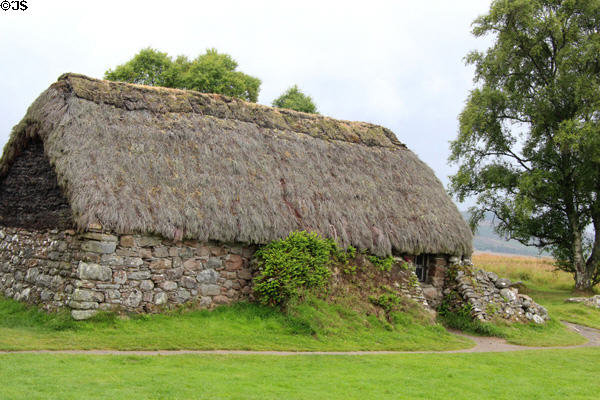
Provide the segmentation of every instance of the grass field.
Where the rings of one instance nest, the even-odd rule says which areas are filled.
[[[508,353],[461,354],[419,354],[376,356],[171,356],[163,357],[145,356],[0,355],[0,399],[302,399],[529,399],[597,399],[600,391],[600,365],[597,361],[600,356],[600,348],[570,350],[549,350]]]
[[[508,278],[514,281],[522,281],[530,285],[549,289],[572,290],[574,285],[573,276],[567,272],[556,270],[553,264],[553,259],[546,257],[537,257],[517,256],[488,253],[475,253],[472,257],[473,264],[478,268],[497,273],[499,276]]]
[[[248,355],[118,356],[28,354],[0,354],[0,399],[213,399],[500,399],[597,399],[600,392],[600,347],[566,350],[543,350],[506,353],[376,355],[370,356],[264,356]],[[438,324],[422,324],[418,317],[409,313],[398,315],[392,325],[315,299],[287,315],[268,308],[244,303],[211,311],[196,311],[122,319],[107,314],[93,321],[75,322],[66,315],[49,315],[11,300],[0,300],[0,349],[216,349],[297,350],[357,350],[361,349],[436,350],[470,347],[468,341],[449,334]],[[557,321],[564,320],[600,328],[600,311],[577,304],[565,304],[564,299],[572,294],[571,276],[553,272],[548,261],[534,259],[477,254],[473,259],[477,266],[525,283],[531,296],[549,309],[552,321],[544,326],[495,324],[490,329],[514,343],[534,345],[580,344],[583,338],[567,330]]]

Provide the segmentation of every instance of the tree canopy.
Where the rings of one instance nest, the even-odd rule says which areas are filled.
[[[296,84],[286,90],[281,96],[274,100],[272,104],[274,107],[285,108],[308,113],[318,113],[317,108],[311,97],[302,93]]]
[[[589,290],[600,281],[600,0],[494,0],[489,12],[474,21],[473,34],[477,37],[492,35],[494,44],[485,52],[472,51],[466,58],[467,63],[474,66],[476,87],[471,91],[459,120],[459,136],[451,145],[450,162],[458,165],[458,171],[451,179],[450,190],[461,200],[476,195],[476,205],[471,210],[473,227],[487,211],[493,213],[499,222],[498,231],[506,236],[551,252],[559,267],[574,274],[576,290]]]
[[[167,54],[151,48],[145,48],[127,62],[112,69],[107,70],[104,77],[109,80],[120,81],[157,86],[195,90],[208,93],[218,93],[240,98],[253,102],[257,102],[261,80],[236,70],[238,66],[237,62],[229,55],[220,53],[215,49],[209,49],[203,54],[190,61],[186,56],[180,55],[173,60]]]

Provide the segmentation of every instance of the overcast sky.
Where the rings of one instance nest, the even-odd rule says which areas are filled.
[[[26,11],[0,10],[0,146],[5,146],[12,128],[23,116],[34,99],[64,72],[76,72],[102,79],[105,70],[128,60],[142,48],[149,46],[175,56],[183,53],[192,59],[211,47],[231,55],[239,64],[239,70],[262,79],[259,103],[268,105],[291,85],[296,84],[314,99],[321,114],[341,119],[367,121],[385,126],[432,168],[446,186],[453,169],[447,165],[449,142],[457,135],[457,117],[473,84],[471,67],[465,66],[463,58],[470,50],[486,48],[489,44],[470,35],[471,22],[489,9],[490,0],[358,1],[219,1],[71,1],[27,0]]]

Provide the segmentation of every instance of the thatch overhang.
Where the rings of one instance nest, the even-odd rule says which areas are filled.
[[[65,74],[38,97],[22,120],[13,130],[0,162],[0,185],[15,160],[35,137],[41,138],[45,154],[56,174],[59,185],[70,205],[75,226],[83,230],[92,223],[99,223],[106,229],[119,233],[138,232],[159,234],[168,238],[263,243],[283,237],[293,230],[311,230],[336,239],[341,245],[368,249],[377,254],[470,254],[472,238],[470,230],[433,171],[397,140],[390,130],[372,124],[334,120],[326,117],[259,105],[220,95],[105,81],[74,74]]]

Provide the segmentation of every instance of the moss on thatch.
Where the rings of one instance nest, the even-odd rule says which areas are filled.
[[[366,248],[377,254],[402,253],[471,254],[471,234],[457,209],[431,170],[384,128],[367,123],[340,121],[321,116],[263,106],[219,95],[104,81],[73,74],[65,74],[33,103],[23,120],[14,129],[0,164],[0,180],[28,142],[28,137],[41,136],[47,156],[71,205],[76,225],[83,229],[91,223],[101,223],[105,228],[119,232],[152,232],[171,238],[187,237],[203,240],[262,243],[286,236],[291,230],[311,230],[336,239],[340,244]]]

